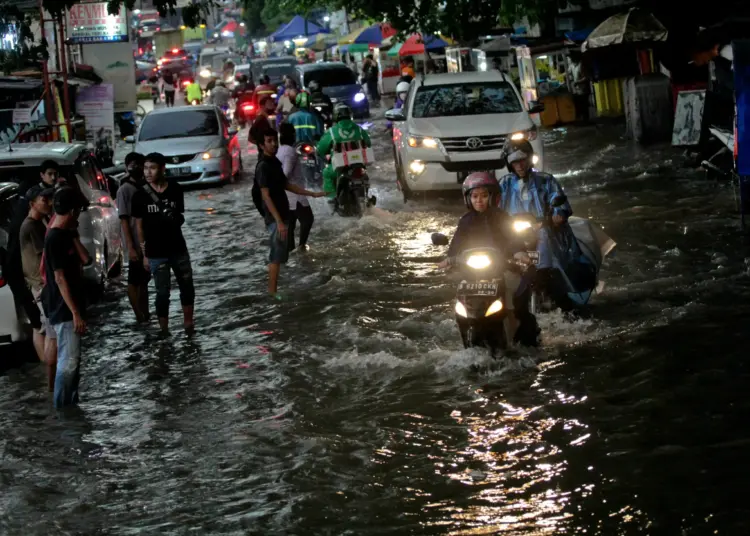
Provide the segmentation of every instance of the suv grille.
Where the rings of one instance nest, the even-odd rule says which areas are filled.
[[[185,155],[179,155],[171,156],[167,157],[167,164],[173,165],[183,163],[192,160],[196,158],[197,154],[189,154]]]
[[[469,152],[478,151],[501,150],[507,137],[500,135],[489,135],[486,136],[451,137],[447,138],[441,137],[440,140],[445,148],[449,152]]]

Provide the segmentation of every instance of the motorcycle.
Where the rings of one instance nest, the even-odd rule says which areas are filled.
[[[581,291],[572,284],[564,270],[559,270],[568,287],[568,295],[577,305],[586,305],[594,291],[601,292],[604,283],[598,280],[599,272],[604,259],[612,252],[616,245],[614,241],[604,233],[600,227],[587,219],[571,216],[568,221],[581,251],[595,269],[597,283],[594,288]],[[555,232],[552,217],[554,208],[562,206],[567,202],[567,197],[563,195],[558,195],[547,209],[543,218],[536,219],[531,213],[518,214],[513,216],[513,230],[523,242],[528,260],[525,269],[535,266],[539,263],[538,241],[539,231],[544,227],[550,235]],[[543,291],[532,282],[532,289],[529,307],[529,311],[535,315],[545,309],[551,309],[550,301]],[[507,279],[509,286],[514,292],[520,282],[520,278],[507,275]]]
[[[298,155],[302,165],[302,174],[308,187],[320,186],[322,182],[322,170],[315,146],[308,142],[298,142],[295,147],[297,155]]]
[[[507,349],[509,339],[505,320],[509,316],[506,301],[506,286],[504,272],[505,259],[500,251],[494,248],[469,248],[458,256],[456,265],[464,277],[458,285],[454,309],[456,322],[465,348],[484,347],[489,349],[494,358],[499,351]],[[436,233],[431,236],[433,245],[446,247],[450,240],[444,235]]]
[[[252,121],[256,113],[255,106],[251,100],[241,100],[237,105],[235,116],[237,123],[242,127],[247,123]]]
[[[337,181],[337,190],[334,207],[334,212],[344,217],[351,217],[349,216],[361,217],[364,213],[365,209],[375,205],[376,201],[375,196],[369,196],[369,178],[364,165],[357,164],[350,166],[337,169],[338,178]]]

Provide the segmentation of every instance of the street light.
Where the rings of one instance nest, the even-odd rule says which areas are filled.
[[[133,9],[133,14],[138,15],[142,12],[141,11],[140,9],[135,9],[134,11]]]
[[[325,15],[323,18],[324,22],[330,22],[330,17],[329,15]]]
[[[287,47],[288,47],[292,44],[291,43],[289,40],[285,40],[284,42],[284,46]]]
[[[240,25],[241,27],[245,27],[246,26],[245,22],[241,22]]]

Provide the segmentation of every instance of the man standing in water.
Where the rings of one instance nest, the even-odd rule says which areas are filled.
[[[184,198],[183,191],[179,184],[167,180],[165,174],[166,159],[161,153],[151,153],[145,157],[144,167],[145,181],[142,190],[136,193],[133,200],[133,216],[135,217],[143,260],[144,268],[149,270],[154,280],[156,295],[155,305],[160,327],[163,334],[168,335],[169,323],[168,319],[171,277],[170,270],[174,272],[180,291],[180,296],[183,312],[184,329],[188,335],[194,334],[194,303],[195,295],[191,262],[181,227],[184,222]]]
[[[138,245],[140,242],[135,218],[133,216],[133,200],[136,194],[142,190],[144,171],[144,158],[142,154],[131,152],[126,156],[125,161],[128,177],[122,181],[120,188],[118,189],[116,202],[120,220],[124,253],[129,260],[128,269],[128,297],[138,323],[148,322],[150,316],[148,302],[148,283],[150,279],[150,273],[144,268],[141,250]]]
[[[288,259],[288,228],[290,216],[289,203],[285,192],[287,191],[304,196],[321,197],[326,195],[322,192],[311,192],[297,185],[288,182],[283,170],[282,165],[276,156],[278,151],[278,132],[272,128],[264,133],[264,138],[261,148],[262,152],[255,173],[255,180],[260,189],[264,207],[264,218],[270,237],[269,274],[268,291],[272,296],[276,296],[280,268]]]
[[[55,193],[53,205],[56,216],[47,233],[44,246],[45,266],[45,288],[44,293],[50,323],[55,331],[57,342],[57,361],[54,388],[54,407],[60,408],[78,403],[78,390],[80,377],[81,337],[88,329],[83,314],[85,305],[81,258],[74,243],[78,216],[82,207],[79,193],[69,187],[63,187]]]

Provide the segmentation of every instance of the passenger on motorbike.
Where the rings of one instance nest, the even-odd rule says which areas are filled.
[[[319,116],[309,111],[309,95],[306,93],[298,93],[295,103],[297,110],[288,117],[288,122],[294,126],[296,135],[296,141],[316,142],[321,139],[325,132],[323,123]]]
[[[198,104],[200,104],[202,100],[202,90],[200,85],[197,81],[193,80],[186,88],[185,95],[186,100],[188,104],[192,103],[194,100]]]
[[[393,107],[397,109],[402,108],[404,104],[410,87],[410,83],[404,82],[399,82],[396,87],[397,98],[395,102]],[[393,125],[392,121],[387,121],[387,129],[392,129]]]
[[[446,258],[437,267],[444,269],[451,267],[462,252],[473,248],[492,247],[510,256],[522,259],[527,256],[523,251],[523,244],[516,239],[512,226],[512,220],[506,211],[498,207],[500,192],[496,179],[486,172],[476,172],[467,177],[462,186],[465,203],[469,210],[459,221],[458,227],[450,243]],[[539,329],[534,316],[528,312],[528,307],[513,297],[510,291],[506,294],[506,302],[513,300],[515,317],[519,323],[514,336],[516,342],[529,346],[537,346]]]
[[[232,92],[232,98],[237,99],[239,104],[240,100],[245,100],[252,96],[253,89],[254,89],[249,80],[248,75],[243,74],[239,76],[238,82]]]
[[[509,173],[499,181],[501,195],[500,206],[510,214],[531,213],[538,219],[543,219],[551,213],[551,225],[541,227],[538,234],[539,261],[536,270],[535,286],[548,294],[555,304],[564,311],[571,311],[576,305],[569,294],[593,289],[596,284],[596,269],[582,253],[568,221],[573,212],[567,200],[560,206],[553,208],[556,196],[564,195],[562,187],[552,175],[532,169],[534,150],[527,140],[514,141],[508,140],[503,149]],[[521,286],[528,285],[529,281],[524,281]]]
[[[231,96],[231,92],[225,85],[224,80],[219,80],[211,94],[211,102],[225,111],[228,109]]]
[[[332,114],[333,110],[333,105],[331,99],[323,92],[319,82],[313,80],[308,84],[308,88],[310,95],[310,105],[311,111],[320,117],[324,125],[326,125],[327,121],[330,121],[331,117],[327,117],[316,108],[318,107],[323,108],[328,114]]]
[[[321,158],[332,155],[336,152],[341,152],[343,144],[350,144],[371,147],[371,141],[368,133],[352,120],[352,111],[346,104],[340,103],[335,108],[333,112],[334,125],[324,134],[317,147],[317,151]],[[338,175],[331,162],[323,171],[323,189],[330,199],[335,198],[337,190],[337,181]]]

